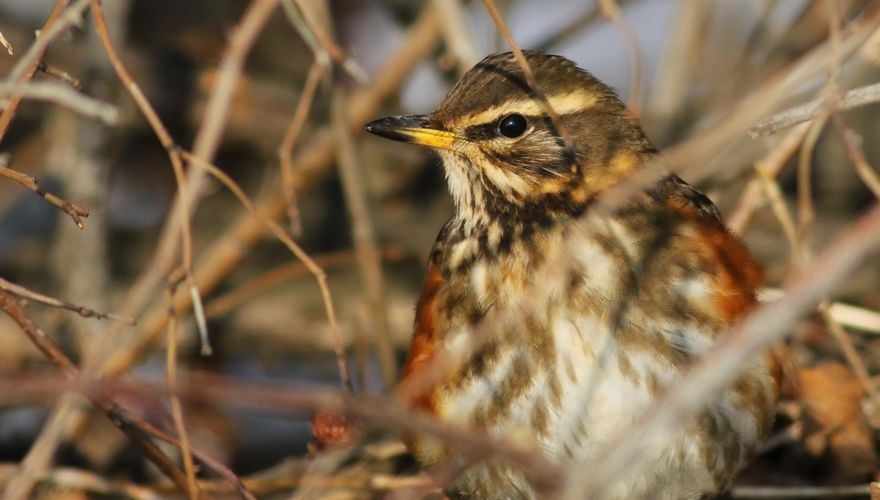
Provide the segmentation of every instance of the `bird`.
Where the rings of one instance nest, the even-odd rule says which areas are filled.
[[[512,52],[489,55],[465,73],[436,109],[428,115],[386,117],[364,125],[366,131],[385,138],[428,147],[439,155],[455,211],[440,231],[429,256],[425,280],[416,307],[414,330],[401,384],[417,380],[443,352],[465,352],[409,399],[409,404],[444,423],[482,434],[532,443],[551,460],[571,471],[592,459],[614,437],[623,434],[700,357],[752,309],[764,276],[760,265],[726,225],[710,199],[674,174],[665,173],[659,182],[639,191],[588,231],[578,224],[610,189],[662,156],[612,89],[565,57],[523,50],[530,77]],[[771,430],[780,388],[780,363],[768,352],[758,358],[661,447],[649,451],[644,472],[613,482],[603,498],[697,498],[725,492]],[[509,460],[494,457],[471,464],[455,445],[425,434],[408,437],[410,450],[423,467],[462,466],[463,472],[442,487],[449,497],[480,499],[541,497],[525,471]],[[496,327],[486,323],[506,309],[521,311]],[[474,348],[455,351],[470,342]]]

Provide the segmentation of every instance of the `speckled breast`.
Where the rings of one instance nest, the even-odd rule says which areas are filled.
[[[554,461],[569,465],[583,462],[604,444],[634,424],[654,398],[660,397],[697,355],[704,353],[754,301],[755,278],[743,269],[728,269],[725,264],[750,259],[745,249],[719,225],[691,224],[689,214],[655,220],[644,210],[621,214],[587,237],[568,238],[561,229],[514,240],[504,252],[491,252],[465,240],[441,242],[419,306],[412,352],[406,369],[409,377],[441,350],[468,351],[447,377],[419,399],[417,404],[445,421],[504,438],[536,443]],[[760,359],[726,391],[720,395],[665,448],[657,450],[648,475],[618,484],[612,492],[614,498],[680,498],[723,490],[768,433],[777,394],[770,358]],[[532,498],[535,494],[522,472],[499,457],[472,466],[447,491],[473,498]],[[413,441],[413,452],[427,466],[458,460],[453,448],[433,439],[421,437]],[[570,256],[561,267],[551,256],[569,252]]]

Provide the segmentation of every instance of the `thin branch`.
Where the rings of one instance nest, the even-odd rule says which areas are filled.
[[[852,163],[857,174],[863,182],[874,195],[876,198],[880,199],[880,178],[875,170],[868,161],[861,146],[863,142],[862,136],[850,127],[840,113],[834,114],[834,121],[836,126],[840,132],[847,155]]]
[[[38,66],[38,70],[59,81],[68,85],[78,91],[82,91],[83,87],[81,81],[68,73],[67,72],[53,66],[49,65],[42,61]]]
[[[71,26],[80,22],[82,13],[88,5],[89,0],[78,0],[68,9],[69,0],[57,0],[54,5],[44,25],[36,39],[13,68],[5,82],[11,84],[26,85],[35,74],[49,44],[58,36]],[[12,95],[9,99],[6,109],[0,115],[0,142],[3,139],[14,117],[22,96]]]
[[[317,59],[321,60],[326,57],[319,54],[322,52],[342,68],[357,82],[362,85],[369,83],[367,74],[354,59],[335,43],[331,35],[318,19],[312,3],[301,0],[281,0],[285,11],[293,23],[304,36],[303,37],[314,51]],[[297,11],[291,2],[295,2],[298,12],[301,16],[302,22],[295,21]],[[306,36],[305,33],[312,33]]]
[[[873,408],[880,409],[880,392],[878,392],[878,385],[873,382],[863,360],[854,347],[848,334],[834,319],[831,313],[830,302],[826,300],[819,307],[819,312],[831,333],[840,346],[847,361],[856,377],[859,381],[872,404]]]
[[[87,393],[86,395],[94,405],[103,411],[111,421],[116,426],[127,436],[129,440],[141,450],[147,458],[183,492],[187,492],[187,484],[185,475],[178,470],[171,460],[158,449],[127,416],[125,412],[113,402],[101,397]],[[0,291],[0,308],[15,321],[36,347],[70,380],[75,380],[79,378],[79,370],[76,366],[33,322],[13,296],[4,291]]]
[[[353,129],[360,130],[360,124],[375,116],[384,101],[396,93],[407,76],[436,46],[440,23],[436,12],[427,6],[401,41],[397,49],[380,68],[370,86],[357,90],[349,101]],[[228,228],[210,247],[202,259],[198,276],[199,288],[204,294],[213,289],[248,255],[248,249],[263,239],[266,232],[265,225],[248,213],[229,223]],[[109,376],[121,374],[150,350],[164,333],[167,316],[163,308],[154,310],[146,320],[137,337],[105,359],[99,371]],[[335,146],[332,131],[325,128],[316,132],[308,146],[295,157],[296,188],[301,190],[315,183],[324,176],[332,164]],[[152,300],[154,292],[161,283],[160,277],[170,272],[172,254],[160,245],[153,259],[130,289],[123,303],[122,310],[139,314]],[[282,217],[287,206],[280,190],[261,202],[258,209],[261,217],[274,220]],[[177,297],[178,311],[190,306],[185,294]]]
[[[80,93],[67,85],[55,82],[37,82],[26,85],[0,83],[0,99],[9,96],[15,96],[21,99],[29,99],[54,103],[69,109],[74,112],[89,118],[94,118],[107,125],[115,125],[119,118],[119,111],[116,106]],[[0,103],[0,108],[7,109],[12,103],[6,104]]]
[[[23,298],[48,305],[54,307],[62,308],[76,313],[84,318],[107,319],[117,321],[130,326],[134,326],[136,322],[133,318],[123,317],[115,314],[99,312],[89,308],[64,301],[32,291],[20,285],[8,281],[0,277],[0,289],[10,292]]]
[[[769,151],[761,158],[754,163],[755,175],[750,179],[738,201],[737,205],[726,218],[727,225],[736,233],[743,234],[753,215],[763,202],[765,197],[761,194],[766,190],[765,184],[769,180],[774,180],[801,145],[809,128],[809,123],[799,125],[790,131]]]
[[[371,324],[378,354],[383,385],[387,388],[392,387],[397,380],[397,365],[395,352],[388,322],[384,280],[380,250],[371,218],[364,181],[358,166],[358,156],[349,126],[350,121],[347,115],[347,98],[342,88],[337,84],[334,92],[331,113],[337,144],[337,163],[341,176],[346,203],[351,220],[353,238],[360,268],[366,289],[366,294],[371,314]]]
[[[177,315],[174,305],[174,298],[178,282],[173,281],[169,284],[167,296],[169,321],[168,326],[166,356],[166,382],[173,423],[180,441],[179,449],[182,457],[187,481],[187,492],[190,500],[196,500],[199,496],[199,492],[191,450],[189,437],[184,420],[182,405],[177,394],[177,358],[178,336]]]
[[[262,223],[306,266],[316,279],[324,303],[326,315],[334,338],[334,342],[342,384],[349,393],[353,392],[350,376],[345,359],[344,342],[336,319],[335,310],[328,285],[325,271],[290,237],[278,223],[262,215],[254,203],[235,181],[219,168],[186,151],[181,151],[181,156],[192,165],[204,170],[217,179],[233,193],[254,217]]]
[[[434,7],[440,14],[443,20],[442,26],[444,41],[447,49],[455,58],[459,74],[462,75],[470,69],[478,60],[477,52],[467,26],[462,4],[459,0],[431,0]]]
[[[191,222],[189,217],[192,207],[191,193],[187,188],[187,180],[183,167],[183,163],[175,149],[172,137],[130,73],[122,62],[110,38],[102,5],[101,0],[91,0],[91,10],[93,15],[97,33],[107,55],[118,77],[139,108],[168,154],[176,180],[178,197],[177,214],[181,222],[179,236],[183,247],[182,265],[193,300],[197,306],[201,306],[201,299],[193,277],[192,268],[193,255]],[[201,341],[201,351],[203,355],[210,355],[211,349],[204,315],[197,314],[203,309],[195,307],[198,330]]]
[[[269,270],[248,280],[234,289],[210,300],[206,305],[206,316],[210,318],[222,317],[227,314],[234,308],[271,288],[298,277],[310,274],[308,269],[302,262],[292,262]],[[349,250],[343,250],[312,257],[314,261],[325,270],[350,265],[357,262],[356,252]],[[396,261],[401,259],[401,250],[389,248],[382,252],[382,259]]]
[[[14,56],[14,50],[12,44],[6,39],[4,35],[0,31],[0,45],[2,45],[7,51],[10,56]]]
[[[499,12],[494,4],[493,0],[484,0],[484,4],[497,29],[501,32],[511,49],[519,66],[522,70],[529,87],[536,96],[544,112],[550,117],[551,121],[563,140],[567,152],[569,157],[568,162],[575,162],[574,144],[569,131],[558,114],[552,107],[543,91],[538,86],[534,74],[523,53],[513,38]]]
[[[39,186],[36,179],[19,171],[6,167],[0,165],[0,176],[14,181],[35,193],[70,216],[76,226],[80,229],[84,229],[84,223],[82,219],[88,217],[89,211],[87,208],[71,203],[55,195],[42,190]]]
[[[836,498],[862,496],[869,494],[869,485],[855,485],[851,486],[734,486],[730,492],[731,498],[754,499],[793,499],[816,498]]]
[[[788,127],[811,120],[821,113],[825,98],[819,98],[814,100],[761,119],[755,122],[748,130],[753,137],[760,137],[774,134]],[[836,110],[843,111],[875,103],[880,102],[880,82],[848,91],[837,103]]]
[[[626,45],[630,60],[630,91],[627,101],[628,107],[633,116],[639,118],[643,105],[643,74],[644,58],[633,27],[622,14],[616,0],[599,0],[598,4],[600,12],[615,25]]]
[[[280,164],[282,183],[282,189],[287,205],[287,210],[293,236],[299,236],[303,230],[297,207],[293,158],[293,149],[309,114],[315,95],[321,75],[320,66],[316,59],[309,71],[294,114],[277,151]]]

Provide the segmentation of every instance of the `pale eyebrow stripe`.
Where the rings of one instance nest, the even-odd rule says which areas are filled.
[[[465,115],[455,120],[454,126],[466,126],[492,122],[508,114],[517,113],[524,115],[544,115],[544,110],[537,98],[509,100],[479,112]],[[571,92],[551,95],[547,97],[550,105],[560,116],[579,112],[594,106],[597,101],[597,94],[584,89],[579,89]]]

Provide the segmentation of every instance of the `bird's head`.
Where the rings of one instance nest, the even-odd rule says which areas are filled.
[[[578,213],[598,194],[643,162],[654,150],[635,121],[628,114],[625,107],[610,88],[566,58],[535,52],[525,52],[538,86],[570,135],[572,147],[568,147],[511,53],[491,55],[469,70],[434,112],[428,115],[387,117],[367,124],[364,130],[387,138],[435,148],[442,158],[450,189],[461,217],[503,219],[522,222]]]

